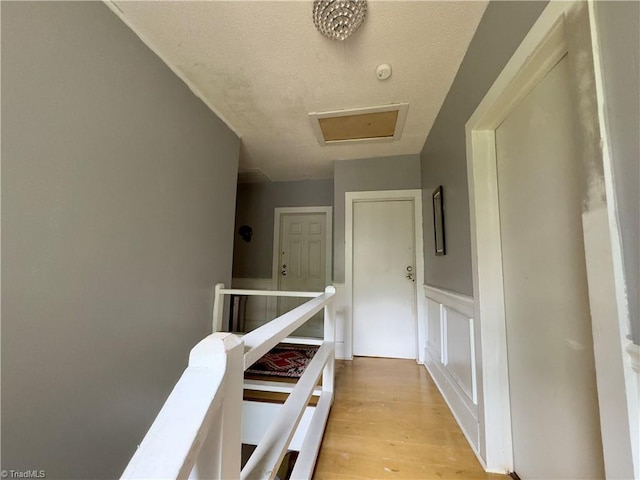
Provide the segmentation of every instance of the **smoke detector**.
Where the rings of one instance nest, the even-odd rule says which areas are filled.
[[[380,64],[376,69],[376,75],[379,80],[384,80],[388,79],[391,75],[391,66],[388,64]]]

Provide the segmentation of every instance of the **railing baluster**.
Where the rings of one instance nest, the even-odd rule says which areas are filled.
[[[214,301],[212,317],[212,333],[218,332],[222,330],[222,324],[224,305],[224,296],[221,291],[225,288],[223,283],[219,283],[215,285],[214,294]]]
[[[332,359],[334,344],[326,341],[318,350],[300,378],[296,386],[283,405],[269,428],[242,470],[240,479],[245,480],[255,480],[274,479],[278,468],[284,456],[306,407],[325,364]]]
[[[324,341],[335,343],[335,331],[336,327],[335,320],[335,301],[331,301],[325,306],[324,313]],[[334,392],[334,366],[335,352],[334,350],[333,357],[326,365],[323,372],[323,377],[322,390],[328,392]],[[325,293],[335,295],[336,291],[335,287],[331,286],[326,286]]]
[[[222,430],[224,410],[224,405],[221,406],[215,417],[212,421],[207,435],[200,450],[192,470],[189,476],[189,480],[196,480],[215,479],[220,478],[220,469],[222,457],[221,451],[222,439]]]
[[[242,413],[244,370],[244,342],[240,341],[227,354],[228,362],[224,385],[222,437],[221,452],[221,473],[219,479],[239,479],[241,468],[242,426]]]

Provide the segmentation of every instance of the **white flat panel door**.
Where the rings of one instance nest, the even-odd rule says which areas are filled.
[[[497,166],[502,244],[509,380],[515,472],[523,479],[587,479],[604,478],[604,474],[588,293],[581,216],[580,192],[582,179],[574,141],[573,109],[567,56],[550,71],[496,130]]]
[[[358,201],[353,204],[353,355],[398,358],[416,358],[416,326],[415,307],[416,289],[415,278],[414,215],[413,200],[395,200],[391,201]]]
[[[278,289],[288,291],[314,291],[323,292],[328,282],[326,268],[326,215],[322,213],[310,213],[306,214],[282,214],[280,229],[280,257]],[[308,336],[323,336],[323,312],[321,311],[296,331],[293,335]],[[308,298],[283,297],[278,299],[278,316],[301,304],[307,302]]]

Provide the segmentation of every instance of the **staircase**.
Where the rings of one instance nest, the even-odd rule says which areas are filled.
[[[191,352],[188,366],[120,478],[128,479],[174,478],[213,479],[275,479],[286,455],[298,451],[297,459],[290,475],[294,479],[311,478],[331,406],[333,402],[335,317],[333,303],[335,288],[329,285],[324,292],[288,292],[226,289],[220,283],[215,289],[213,323],[214,333],[197,344]],[[323,308],[325,312],[324,339],[318,342],[319,348],[297,383],[244,378],[244,371],[279,343],[300,341],[286,338]],[[243,336],[220,332],[225,295],[299,296],[311,298],[307,302]],[[241,469],[242,444],[257,446]]]

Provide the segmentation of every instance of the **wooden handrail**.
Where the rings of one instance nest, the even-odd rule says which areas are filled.
[[[245,344],[245,348],[248,349],[245,353],[245,370],[273,348],[276,345],[326,306],[335,294],[335,287],[329,286],[324,293],[284,314],[243,336],[243,340]]]
[[[313,298],[322,295],[322,292],[285,291],[279,291],[271,290],[267,291],[263,290],[237,289],[220,289],[220,294],[233,295],[262,296],[292,297],[305,298]]]

